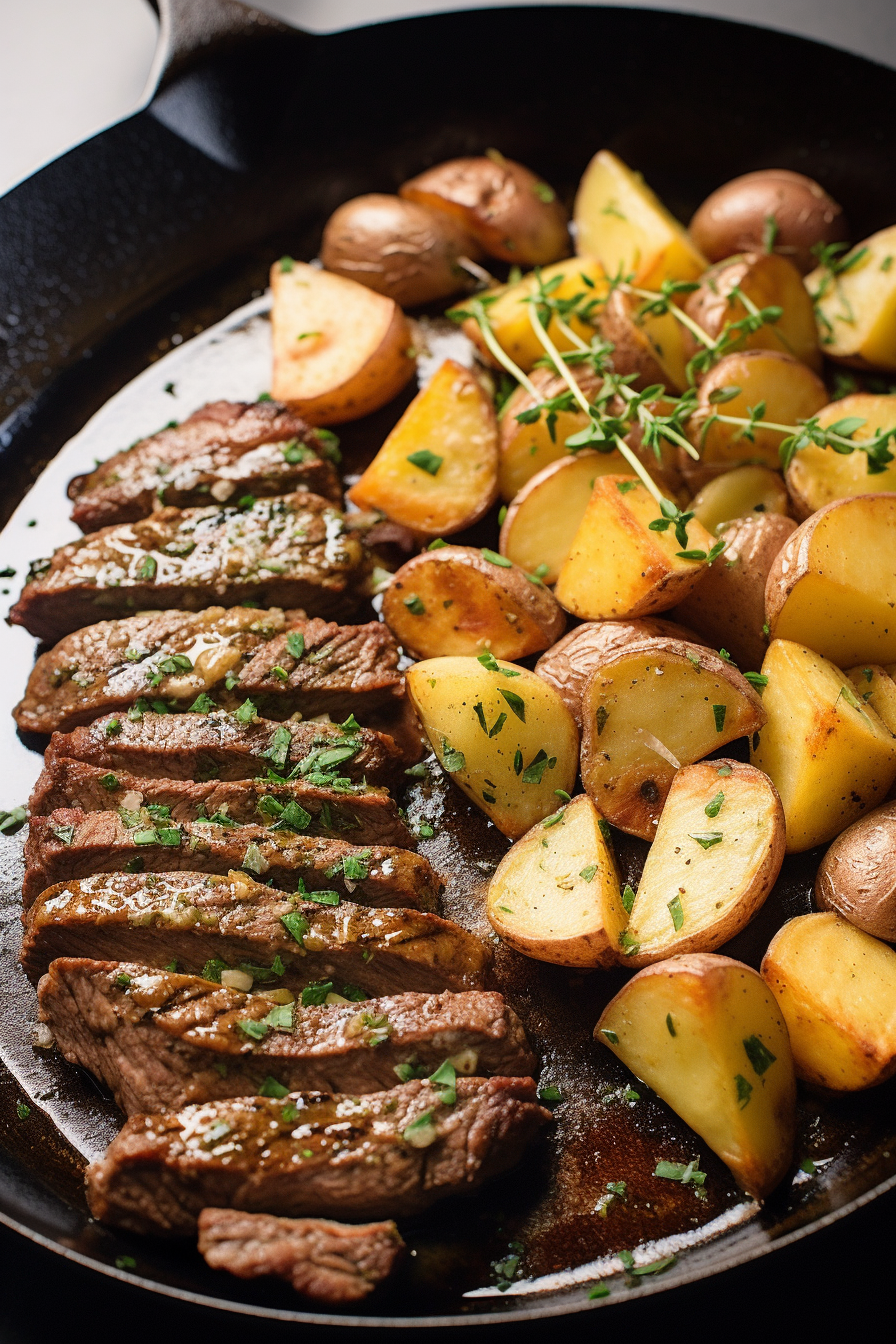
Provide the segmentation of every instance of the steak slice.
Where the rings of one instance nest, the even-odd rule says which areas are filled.
[[[312,615],[333,618],[350,616],[371,593],[372,555],[340,511],[327,500],[306,491],[257,501],[247,508],[219,506],[182,510],[165,508],[145,519],[101,530],[61,547],[26,585],[9,618],[47,643],[108,617],[123,617],[135,611],[173,609],[197,611],[212,605],[237,606],[247,602],[264,607],[301,607]]]
[[[148,713],[193,709],[197,712],[241,711],[241,720],[252,721],[253,710],[281,720],[297,712],[306,717],[327,713],[344,719],[352,712],[362,715],[401,703],[404,681],[398,670],[398,647],[389,629],[379,622],[344,627],[318,620],[306,620],[297,612],[216,607],[202,613],[163,612],[98,623],[70,635],[38,659],[30,675],[24,697],[13,713],[21,730],[45,733],[70,729],[110,713],[127,711],[137,719]],[[275,661],[258,660],[256,655],[282,632]],[[252,668],[251,680],[244,684],[242,676]],[[290,643],[300,657],[288,653]]]
[[[338,788],[313,784],[302,778],[279,784],[257,780],[195,782],[190,780],[143,778],[121,771],[117,773],[65,757],[55,756],[39,777],[28,806],[32,818],[50,813],[69,806],[87,812],[106,811],[117,805],[132,811],[146,805],[168,809],[175,824],[223,816],[239,824],[268,824],[284,816],[296,832],[347,840],[356,845],[380,844],[414,849],[416,842],[388,791],[337,779]]]
[[[519,1020],[499,994],[478,991],[435,995],[408,993],[356,1003],[323,1004],[328,981],[303,995],[315,1003],[273,1003],[268,991],[246,993],[209,980],[132,963],[57,958],[39,984],[40,1020],[49,1024],[65,1059],[89,1070],[109,1087],[125,1114],[181,1109],[188,1104],[261,1093],[270,1096],[308,1089],[365,1093],[391,1087],[398,1077],[431,1075],[449,1058],[463,1074],[531,1075],[536,1064]],[[275,999],[287,998],[285,991],[273,991]]]
[[[133,1232],[184,1234],[194,1231],[200,1211],[210,1204],[286,1216],[337,1216],[356,1220],[417,1214],[445,1196],[473,1190],[489,1178],[513,1166],[550,1113],[538,1104],[533,1079],[458,1079],[455,1104],[445,1105],[442,1090],[427,1081],[415,1080],[383,1092],[357,1096],[300,1091],[282,1099],[237,1099],[188,1107],[183,1111],[130,1119],[102,1157],[87,1169],[87,1201],[95,1218]]]
[[[357,783],[367,780],[371,785],[388,785],[399,777],[403,759],[391,737],[363,727],[347,736],[338,725],[289,721],[283,724],[257,718],[247,724],[225,712],[159,714],[150,712],[137,719],[107,715],[67,733],[54,733],[45,753],[45,768],[52,771],[57,761],[67,757],[107,771],[174,780],[223,781],[246,780],[266,776],[276,761],[276,770],[289,775],[300,762],[309,766],[303,778],[308,781],[336,770],[339,777]],[[325,758],[321,768],[322,753],[335,749],[339,759]]]
[[[327,443],[301,419],[278,402],[240,403],[221,401],[203,406],[179,425],[169,427],[112,456],[91,473],[75,477],[68,486],[68,497],[74,501],[72,519],[86,534],[108,526],[136,521],[165,505],[181,509],[231,500],[249,494],[257,497],[287,494],[301,487],[341,506],[342,492],[339,477],[331,460],[326,457]]]
[[[77,809],[60,809],[45,817],[32,818],[24,854],[23,900],[26,907],[46,888],[58,882],[94,874],[124,871],[186,871],[223,874],[241,868],[273,882],[280,890],[326,893],[326,903],[336,905],[340,896],[353,896],[358,903],[376,906],[409,906],[413,908],[434,908],[440,884],[427,859],[417,853],[386,846],[357,846],[338,840],[296,834],[293,830],[261,825],[223,825],[213,821],[173,823],[171,819],[142,807],[134,811],[83,812]]]
[[[470,990],[483,988],[492,954],[486,943],[437,915],[405,909],[375,910],[346,901],[335,907],[300,901],[236,872],[225,877],[195,873],[97,875],[44,890],[26,914],[21,959],[28,975],[37,981],[56,957],[69,955],[138,962],[162,968],[175,961],[185,973],[201,974],[209,961],[271,967],[278,955],[285,966],[281,984],[295,993],[315,982],[332,980],[339,993],[348,985],[359,987],[366,997],[410,991]]]
[[[198,1218],[198,1249],[212,1269],[225,1270],[239,1278],[248,1279],[271,1275],[280,1277],[305,1296],[319,1302],[334,1304],[358,1301],[368,1295],[390,1273],[404,1251],[404,1244],[393,1221],[351,1225],[323,1219],[286,1219],[264,1214],[248,1214],[233,1209],[205,1208]]]

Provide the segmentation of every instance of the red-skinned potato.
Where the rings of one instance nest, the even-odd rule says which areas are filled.
[[[771,242],[773,250],[791,261],[803,275],[817,264],[811,250],[814,245],[842,241],[848,237],[848,226],[841,207],[816,181],[799,173],[784,169],[767,169],[749,173],[731,180],[714,191],[697,210],[690,223],[691,237],[710,262],[717,262],[743,252],[762,250]]]
[[[564,257],[569,251],[568,215],[552,188],[529,169],[492,150],[491,155],[455,159],[434,166],[405,183],[398,191],[403,199],[452,215],[475,237],[487,254],[501,260],[522,265],[544,265]]]

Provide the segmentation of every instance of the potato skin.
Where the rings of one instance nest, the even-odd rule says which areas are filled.
[[[860,930],[888,942],[896,942],[896,801],[876,809],[844,830],[827,851],[818,869],[815,886],[815,900],[819,910],[837,912]]]
[[[489,256],[520,265],[545,265],[567,256],[570,250],[567,213],[550,187],[527,167],[497,154],[490,156],[460,158],[444,162],[425,171],[402,185],[398,194],[405,200],[454,215],[472,233]]]
[[[337,208],[325,226],[319,255],[326,269],[349,278],[395,300],[401,307],[413,307],[447,298],[465,288],[471,279],[456,264],[460,255],[475,259],[482,255],[480,247],[459,221],[444,212],[431,211],[396,196],[374,193],[353,198]]]
[[[813,179],[787,169],[767,169],[749,173],[731,180],[714,191],[699,207],[690,223],[690,233],[695,243],[712,263],[745,251],[757,251],[763,248],[767,218],[773,217],[778,227],[773,250],[791,261],[805,275],[817,264],[810,249],[816,244],[843,241],[849,237],[847,221],[839,204]]]

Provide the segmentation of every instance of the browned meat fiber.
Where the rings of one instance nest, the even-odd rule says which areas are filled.
[[[221,401],[205,405],[180,424],[168,427],[114,455],[90,473],[72,479],[67,491],[74,504],[72,519],[86,534],[108,526],[136,521],[167,505],[181,509],[236,500],[249,494],[258,497],[287,494],[302,488],[341,506],[342,494],[338,473],[329,457],[331,439],[315,430],[281,404],[275,402],[241,403]]]
[[[323,1219],[287,1219],[264,1214],[249,1214],[230,1209],[204,1208],[198,1218],[198,1249],[212,1269],[225,1270],[243,1280],[272,1275],[283,1279],[299,1293],[312,1300],[333,1305],[358,1301],[366,1296],[391,1273],[404,1251],[404,1244],[393,1221],[351,1225]]]
[[[412,1081],[386,1091],[360,1096],[298,1091],[281,1100],[261,1098],[228,1100],[190,1107],[181,1112],[132,1118],[87,1173],[88,1203],[95,1218],[130,1231],[175,1235],[193,1232],[201,1209],[211,1204],[287,1216],[337,1216],[357,1220],[417,1214],[445,1196],[472,1191],[490,1177],[511,1168],[551,1113],[538,1104],[532,1079],[466,1078],[457,1080],[455,1102],[446,1105],[441,1088],[427,1081]]]
[[[57,956],[132,961],[163,969],[175,961],[184,973],[201,974],[209,961],[222,961],[226,967],[275,967],[278,956],[283,964],[283,976],[270,982],[298,994],[312,982],[333,981],[335,991],[343,994],[347,985],[367,998],[409,991],[474,990],[484,988],[492,954],[486,943],[436,914],[405,909],[372,909],[344,900],[337,908],[296,899],[236,872],[225,877],[195,873],[106,873],[57,885],[43,892],[27,912],[21,959],[27,973],[36,982]]]
[[[86,763],[105,772],[130,773],[138,777],[182,781],[219,782],[265,778],[271,773],[290,775],[298,764],[307,765],[304,781],[333,769],[352,782],[383,786],[401,780],[402,757],[391,736],[362,727],[347,735],[338,724],[290,721],[280,724],[257,717],[247,724],[226,712],[157,714],[152,711],[137,719],[109,714],[67,733],[54,733],[45,753],[45,770],[52,771],[64,758]],[[336,748],[337,761],[324,756],[326,769],[320,770],[321,755]],[[346,750],[349,735],[354,750]]]
[[[255,968],[262,983],[260,992],[246,993],[200,977],[151,969],[136,963],[55,959],[39,986],[40,1020],[48,1023],[66,1060],[87,1069],[107,1085],[126,1115],[180,1109],[188,1104],[254,1094],[278,1097],[292,1091],[313,1089],[363,1093],[389,1088],[397,1080],[431,1075],[439,1069],[450,1081],[451,1073],[521,1076],[531,1075],[536,1064],[519,1020],[498,993],[408,993],[358,1002],[325,1002],[337,996],[330,980],[306,989],[298,1002],[287,991],[266,989],[263,982],[270,972]],[[205,970],[221,979],[221,967],[211,963]]]
[[[190,780],[144,778],[121,771],[116,773],[64,757],[55,757],[40,775],[28,805],[32,818],[70,807],[89,812],[106,811],[115,806],[132,811],[149,806],[154,817],[165,808],[174,824],[221,817],[238,824],[268,824],[279,821],[298,833],[348,840],[354,845],[381,844],[413,849],[417,843],[388,792],[337,778],[338,788],[311,783],[301,777],[283,784],[253,780],[195,782]]]
[[[246,507],[216,506],[182,510],[165,508],[145,519],[101,530],[58,549],[47,563],[38,565],[9,618],[43,641],[52,642],[105,618],[122,617],[137,611],[175,609],[198,611],[211,605],[303,608],[309,615],[335,619],[350,617],[370,594],[373,559],[357,531],[330,501],[301,490],[289,495],[257,500]]]
[[[25,849],[23,900],[27,907],[42,890],[58,882],[99,873],[127,871],[188,871],[223,874],[241,868],[269,880],[281,890],[315,893],[320,902],[335,905],[347,894],[361,904],[433,909],[440,885],[427,859],[415,853],[386,846],[355,846],[339,840],[300,835],[291,830],[261,825],[237,826],[198,821],[177,823],[142,807],[134,811],[86,813],[77,809],[60,809],[45,817],[32,817]]]
[[[13,713],[21,730],[42,733],[70,730],[109,713],[128,713],[133,722],[150,713],[240,711],[237,723],[246,726],[258,715],[281,719],[297,713],[304,717],[327,714],[337,721],[399,704],[404,693],[397,646],[391,633],[380,621],[345,627],[278,609],[216,608],[201,613],[167,612],[101,622],[72,634],[38,659],[30,675],[24,697]],[[110,737],[122,729],[105,725]]]

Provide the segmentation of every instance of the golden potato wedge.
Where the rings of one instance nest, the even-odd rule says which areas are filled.
[[[660,508],[644,485],[633,476],[599,476],[570,552],[560,572],[555,591],[557,599],[570,613],[588,619],[621,619],[663,612],[679,603],[695,585],[707,567],[705,559],[683,558],[682,552],[695,550],[707,555],[714,541],[695,518],[687,524],[687,548],[682,548],[673,530],[651,531],[649,523],[661,517]]]
[[[841,667],[872,663],[885,665],[896,660],[896,495],[883,493],[865,495],[834,501],[803,522],[779,551],[768,577],[766,589],[766,618],[772,637],[804,644]]]
[[[762,975],[773,992],[787,1026],[797,1076],[810,1084],[839,1092],[849,1092],[875,1086],[896,1073],[896,952],[836,914],[827,912],[800,916],[787,922],[772,941],[762,963]]]
[[[688,385],[686,363],[689,355],[685,345],[684,328],[670,312],[660,316],[646,315],[640,313],[644,300],[617,287],[610,295],[605,306],[600,311],[598,323],[603,340],[613,343],[612,361],[615,372],[622,375],[637,374],[632,386],[637,390],[661,383],[669,392],[682,392]]]
[[[273,366],[271,393],[276,400],[285,402],[313,425],[329,425],[355,420],[385,405],[409,382],[416,369],[409,352],[412,342],[407,321],[395,301],[349,279],[285,258],[271,267]]]
[[[506,401],[499,418],[499,481],[501,497],[509,504],[530,480],[551,463],[570,457],[565,440],[587,427],[588,419],[581,410],[557,411],[552,431],[547,411],[542,411],[538,419],[528,424],[517,419],[533,409],[535,400],[525,387],[519,386]],[[532,371],[531,380],[543,400],[552,400],[568,390],[565,380],[548,369],[540,368]],[[600,380],[586,369],[577,367],[574,375],[588,399],[594,398],[600,386]],[[630,469],[622,454],[615,451],[601,455],[613,471],[622,472]]]
[[[495,660],[487,653],[478,659],[457,657],[434,658],[417,663],[406,672],[408,696],[444,769],[503,834],[515,839],[558,809],[557,789],[571,794],[577,774],[578,732],[574,719],[555,690],[531,671]]]
[[[588,677],[602,658],[611,651],[645,639],[664,638],[700,643],[694,632],[673,622],[655,618],[642,618],[629,621],[611,622],[590,622],[577,626],[543,654],[536,664],[535,671],[558,690],[580,727],[582,723],[582,697]]]
[[[859,699],[870,706],[891,732],[896,734],[896,682],[888,670],[880,666],[872,664],[867,666],[848,669],[847,675],[855,688]]]
[[[674,613],[712,647],[726,649],[742,671],[759,671],[769,643],[765,634],[765,592],[768,575],[779,552],[796,528],[794,521],[779,514],[759,513],[751,517],[737,519],[719,529],[718,535],[726,547],[708,568],[705,575]]]
[[[715,476],[703,486],[688,507],[707,530],[715,536],[724,523],[762,513],[789,515],[789,497],[781,474],[759,465],[744,465]]]
[[[774,423],[794,426],[816,414],[826,403],[828,395],[824,383],[812,369],[791,355],[768,349],[749,349],[725,356],[702,380],[698,395],[698,408],[689,421],[688,436],[701,453],[699,464],[682,453],[682,471],[689,482],[698,486],[742,463],[758,463],[772,469],[779,467],[779,448],[786,435],[781,431],[756,428],[752,441],[743,434],[743,427],[725,423],[716,416],[749,417],[750,409],[765,403],[763,419]]]
[[[805,278],[806,289],[814,299],[821,347],[828,357],[854,367],[896,371],[896,224],[872,235],[838,260],[835,275],[830,268],[819,267]]]
[[[588,505],[595,481],[601,474],[618,473],[621,454],[605,454],[584,450],[550,463],[528,481],[509,506],[500,532],[499,551],[529,573],[539,570],[544,583],[554,584],[569,553],[579,525]]]
[[[776,254],[753,252],[729,259],[711,267],[702,278],[699,289],[688,295],[684,305],[685,312],[715,341],[728,325],[747,317],[748,309],[735,290],[746,297],[755,308],[779,307],[783,310],[779,320],[763,324],[758,330],[741,335],[739,349],[769,349],[790,354],[818,372],[822,365],[813,307],[799,272],[791,262]],[[693,337],[688,336],[693,353],[701,348]]]
[[[818,869],[815,884],[815,901],[820,910],[835,912],[869,935],[890,942],[896,942],[896,803],[890,802],[872,811],[841,833],[827,851]]]
[[[605,1008],[594,1033],[635,1075],[655,1091],[726,1164],[747,1193],[760,1200],[770,1193],[785,1175],[791,1161],[796,1125],[796,1085],[788,1035],[777,1002],[762,978],[748,966],[721,955],[696,953],[674,957],[638,972]]]
[[[801,644],[774,638],[763,661],[762,673],[767,679],[762,702],[769,721],[751,744],[751,761],[771,778],[779,793],[785,812],[787,853],[799,852],[831,840],[862,814],[883,801],[896,776],[896,740],[871,707],[858,698],[849,679],[834,664]]]
[[[759,695],[731,664],[699,645],[659,637],[612,650],[596,664],[586,683],[581,702],[583,730],[581,766],[582,782],[603,816],[622,830],[652,841],[675,772],[738,738],[755,733],[767,720]]]
[[[379,509],[391,519],[425,537],[448,535],[472,525],[487,512],[498,496],[498,431],[492,401],[473,372],[450,359],[444,362],[424,389],[418,393],[357,483],[348,492],[349,498],[361,509]]]
[[[713,760],[684,766],[673,779],[620,944],[626,962],[638,968],[680,953],[713,951],[741,931],[762,907],[778,876],[784,856],[785,818],[778,794],[768,777],[753,767],[731,760]]]
[[[502,859],[490,883],[487,901],[488,919],[497,934],[512,948],[536,960],[577,968],[615,965],[618,939],[626,920],[612,849],[601,830],[602,819],[587,794],[578,796],[520,838]]]
[[[792,497],[795,515],[801,520],[835,500],[870,493],[896,492],[896,461],[879,473],[869,474],[867,455],[861,451],[845,454],[836,453],[833,449],[810,445],[796,453],[787,470],[787,485]],[[817,414],[818,423],[824,428],[853,419],[865,421],[851,435],[856,443],[866,442],[881,432],[896,427],[896,396],[857,393],[824,406]]]
[[[418,658],[476,655],[488,649],[497,657],[517,659],[547,648],[562,634],[567,618],[547,587],[490,550],[448,545],[415,556],[397,571],[383,598],[383,618],[407,652]]]
[[[590,162],[580,182],[574,205],[576,232],[576,249],[581,255],[597,258],[609,275],[634,273],[637,285],[654,290],[665,279],[691,281],[697,279],[708,264],[691,239],[685,228],[674,218],[639,175],[608,150],[600,150]]]

